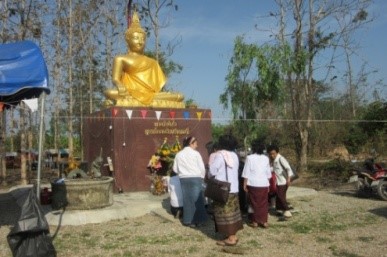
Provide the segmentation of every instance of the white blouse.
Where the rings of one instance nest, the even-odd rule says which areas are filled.
[[[247,179],[247,184],[248,186],[259,187],[268,187],[269,185],[269,180],[272,176],[269,162],[269,158],[265,155],[253,154],[246,156],[246,159],[242,175],[242,177]]]

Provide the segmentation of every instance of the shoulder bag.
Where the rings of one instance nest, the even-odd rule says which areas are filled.
[[[297,179],[299,178],[299,177],[295,169],[289,164],[289,166],[290,166],[293,173],[294,174],[290,177],[290,181],[292,182]],[[279,162],[283,170],[287,172],[285,173],[288,173],[281,161],[281,157],[279,160]]]
[[[231,184],[228,180],[227,168],[227,164],[225,162],[226,180],[228,181],[221,181],[214,178],[216,177],[212,177],[208,179],[205,191],[205,196],[211,199],[216,202],[224,204],[227,203],[229,196]]]

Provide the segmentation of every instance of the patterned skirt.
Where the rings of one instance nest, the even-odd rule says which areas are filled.
[[[239,203],[239,199],[238,194],[230,194],[228,200],[226,204],[222,204],[215,202],[213,204],[214,209],[215,227],[216,232],[222,233],[226,236],[235,235],[239,230],[243,229],[243,225],[241,213]]]

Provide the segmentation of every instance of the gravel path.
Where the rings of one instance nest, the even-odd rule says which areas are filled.
[[[269,216],[269,229],[255,229],[245,226],[243,230],[238,233],[239,243],[237,247],[220,247],[215,244],[215,240],[219,239],[219,235],[215,234],[212,221],[199,229],[184,228],[177,220],[171,221],[155,215],[150,214],[139,218],[79,226],[51,227],[51,234],[58,233],[53,241],[59,257],[64,256],[137,256],[232,256],[232,253],[244,256],[304,256],[308,257],[319,256],[366,257],[370,256],[381,257],[387,256],[387,202],[376,199],[355,198],[353,192],[347,188],[337,188],[333,190],[319,191],[317,195],[292,199],[292,204],[295,208],[294,215],[290,221],[282,222],[275,216]],[[5,240],[0,240],[0,256],[12,256]],[[5,239],[9,231],[9,226],[2,226],[0,230],[0,238]]]

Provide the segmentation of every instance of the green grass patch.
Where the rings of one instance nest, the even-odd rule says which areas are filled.
[[[142,222],[134,222],[133,226],[142,226],[146,224]]]
[[[137,256],[132,253],[133,252],[128,251],[124,251],[122,255],[124,257],[134,257]]]
[[[324,211],[319,214],[311,216],[305,217],[300,217],[299,219],[286,222],[286,226],[293,230],[295,233],[304,234],[322,232],[342,231],[354,226],[365,226],[374,222],[368,217],[373,215],[367,214],[362,214],[357,212],[348,212],[336,214],[332,214]],[[354,214],[357,217],[354,223],[352,218]]]
[[[120,246],[117,242],[111,242],[113,243],[107,242],[106,242],[102,244],[101,247],[102,248],[106,250],[113,250],[121,247]]]
[[[358,240],[362,242],[368,242],[366,243],[371,242],[376,238],[372,236],[364,237],[366,236],[360,236],[362,237],[358,237]]]
[[[328,248],[331,250],[333,256],[346,257],[364,257],[355,253],[352,253],[346,250],[341,250],[336,247],[338,246],[333,245]]]
[[[191,246],[185,251],[189,254],[196,253],[199,251],[199,248],[196,246]]]
[[[99,244],[99,240],[98,240],[95,238],[87,238],[89,239],[85,239],[82,241],[88,248],[92,248],[95,247]]]
[[[317,236],[316,238],[316,242],[319,243],[331,243],[332,241],[330,238],[321,236]]]
[[[196,241],[200,242],[204,240],[205,239],[201,236],[197,236],[191,237],[189,239],[184,237],[180,235],[176,235],[173,234],[169,235],[149,236],[138,236],[134,237],[133,242],[136,244],[141,244],[162,245],[166,245],[171,244],[177,242],[192,241]]]
[[[83,237],[89,237],[92,235],[90,234],[92,233],[88,232],[85,231],[81,233],[80,236]]]
[[[260,243],[256,240],[252,239],[253,240],[248,240],[246,243],[246,245],[250,246],[254,248],[262,248],[262,244]]]

